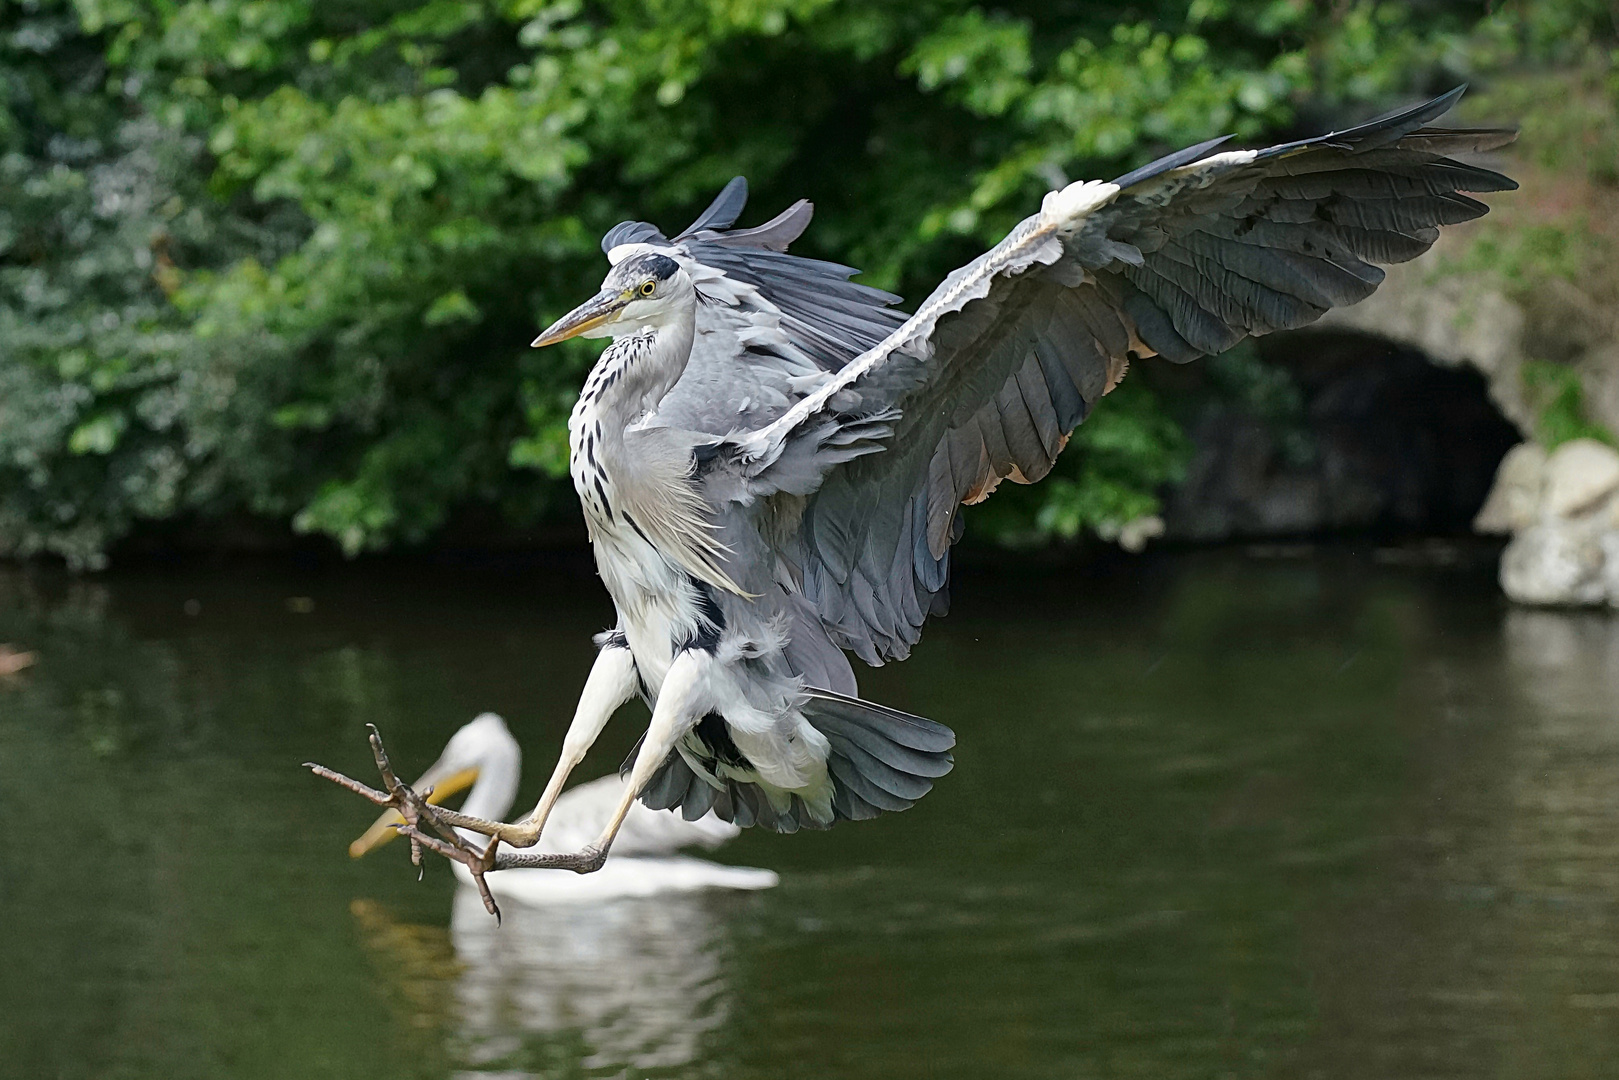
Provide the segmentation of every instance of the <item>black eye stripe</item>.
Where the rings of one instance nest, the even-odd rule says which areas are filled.
[[[678,264],[672,259],[666,256],[658,254],[648,255],[642,265],[642,269],[649,273],[655,280],[665,280],[674,274],[678,269]]]

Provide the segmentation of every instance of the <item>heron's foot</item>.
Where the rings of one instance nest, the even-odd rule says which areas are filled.
[[[400,826],[400,832],[411,837],[413,841],[450,859],[463,863],[475,875],[509,869],[546,869],[569,870],[583,875],[602,869],[608,852],[592,845],[578,852],[564,854],[527,852],[501,849],[499,840],[494,840],[484,852],[478,854],[465,845],[458,850],[424,833],[415,826]]]
[[[580,874],[591,873],[601,869],[607,858],[607,851],[592,845],[578,852],[569,854],[547,854],[524,852],[503,852],[499,857],[501,867],[523,867],[571,870]]]
[[[427,800],[431,790],[419,793],[398,778],[391,766],[379,733],[373,724],[368,739],[386,791],[381,791],[312,761],[304,764],[318,776],[330,780],[379,806],[394,809],[405,820],[396,828],[411,840],[411,862],[420,869],[423,846],[468,865],[486,909],[499,920],[500,913],[483,875],[494,866],[500,841],[495,838],[483,852],[467,843],[455,830],[454,818],[494,825],[431,805]],[[439,838],[430,837],[421,827],[425,823]]]
[[[531,822],[526,820],[515,823],[499,822],[467,815],[440,807],[433,807],[434,812],[440,822],[451,827],[468,829],[518,848],[526,848],[534,846],[540,838],[544,822]]]

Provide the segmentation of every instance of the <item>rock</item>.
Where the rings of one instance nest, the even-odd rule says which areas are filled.
[[[1134,555],[1143,551],[1150,539],[1161,537],[1165,531],[1165,521],[1157,515],[1147,515],[1133,519],[1122,526],[1117,538],[1118,545]]]
[[[1545,483],[1547,451],[1535,442],[1523,442],[1510,449],[1499,465],[1493,485],[1484,505],[1475,518],[1473,528],[1479,533],[1508,535],[1532,525],[1537,519]]]
[[[1474,524],[1478,531],[1517,534],[1503,553],[1499,579],[1508,597],[1518,603],[1542,605],[1597,605],[1605,602],[1619,608],[1619,452],[1595,440],[1580,439],[1565,444],[1549,454],[1527,442],[1511,450],[1498,470],[1495,485]]]
[[[1329,312],[1318,325],[1366,333],[1421,350],[1438,366],[1470,365],[1487,378],[1490,398],[1526,439],[1544,432],[1547,363],[1562,367],[1555,394],[1576,394],[1557,404],[1577,407],[1581,419],[1619,436],[1619,266],[1596,232],[1569,235],[1580,275],[1540,274],[1509,289],[1493,270],[1442,270],[1448,256],[1458,268],[1479,252],[1466,230],[1451,230],[1441,237],[1429,259],[1390,267],[1380,289],[1361,303]],[[1526,604],[1619,604],[1619,452],[1595,440],[1573,440],[1549,455],[1528,445],[1516,448],[1498,466],[1494,485],[1473,523],[1478,532],[1516,535],[1504,552],[1499,577],[1509,598]],[[1518,229],[1590,211],[1592,220],[1613,220],[1611,190],[1581,179],[1566,179],[1555,200],[1514,199],[1509,228]],[[1520,159],[1513,165],[1526,190],[1544,187],[1530,162]]]
[[[1605,567],[1604,536],[1598,529],[1570,527],[1565,523],[1535,525],[1518,533],[1503,552],[1500,569],[1500,582],[1509,599],[1520,603],[1542,605],[1593,605],[1603,603],[1609,596]]]
[[[1538,359],[1568,364],[1613,341],[1617,330],[1613,314],[1581,286],[1554,274],[1548,274],[1538,279],[1534,289],[1523,298],[1526,304],[1524,328],[1525,340],[1534,342],[1533,355]]]
[[[1612,433],[1619,433],[1619,342],[1589,352],[1575,367],[1582,384],[1585,411],[1588,419]]]
[[[1575,517],[1595,508],[1619,488],[1619,452],[1597,440],[1585,438],[1572,440],[1560,446],[1548,457],[1545,467],[1545,488],[1541,508],[1543,515],[1559,518]]]
[[[1600,537],[1599,544],[1605,560],[1602,576],[1607,596],[1608,605],[1619,610],[1619,526],[1614,529],[1605,533]],[[1619,500],[1615,500],[1616,513],[1619,513]]]
[[[1434,270],[1438,256],[1464,249],[1470,241],[1464,232],[1451,232],[1440,239],[1428,263],[1416,261],[1388,267],[1383,285],[1367,299],[1355,305],[1330,310],[1318,323],[1319,327],[1353,330],[1418,349],[1440,366],[1473,366],[1489,381],[1490,395],[1505,416],[1526,436],[1534,430],[1535,411],[1525,399],[1521,377],[1526,316],[1522,307],[1481,276],[1441,275]]]
[[[1271,391],[1269,413],[1249,401],[1210,393],[1187,427],[1194,451],[1183,480],[1167,495],[1163,514],[1168,538],[1195,542],[1280,538],[1338,531],[1445,533],[1469,527],[1485,500],[1502,458],[1522,437],[1488,400],[1486,383],[1475,371],[1440,368],[1420,354],[1345,333],[1267,339],[1260,352],[1265,362],[1286,373],[1296,407],[1279,391]]]

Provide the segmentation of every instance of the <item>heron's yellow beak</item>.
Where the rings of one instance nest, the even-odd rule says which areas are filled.
[[[438,805],[452,796],[472,786],[478,778],[479,768],[473,767],[435,777],[435,769],[431,769],[414,785],[418,791],[429,785],[433,788],[426,800],[429,804]],[[348,852],[352,858],[358,858],[393,839],[397,834],[395,826],[402,824],[405,819],[395,810],[390,809],[382,814],[368,830],[349,845]]]
[[[564,316],[544,331],[531,343],[531,347],[544,347],[583,334],[614,319],[632,297],[632,293],[627,290],[621,293],[602,292]]]

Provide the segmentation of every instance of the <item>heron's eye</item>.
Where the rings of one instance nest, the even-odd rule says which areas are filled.
[[[651,297],[655,290],[655,282],[651,280],[647,280],[641,287],[640,291],[643,296]]]

